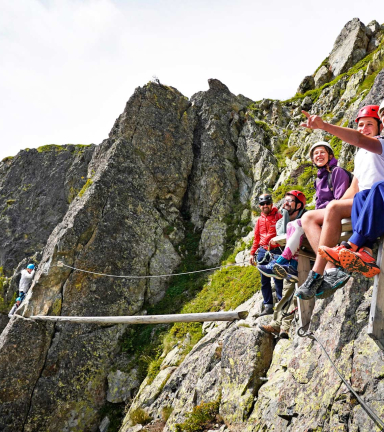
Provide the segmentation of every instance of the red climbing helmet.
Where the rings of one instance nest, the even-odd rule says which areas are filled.
[[[355,121],[357,124],[360,118],[371,117],[379,120],[380,121],[381,120],[378,113],[379,111],[379,106],[377,105],[369,105],[362,107],[359,111],[356,119]]]
[[[288,192],[287,191],[286,195],[291,195],[295,196],[295,197],[298,201],[302,203],[303,207],[306,205],[306,198],[303,192],[302,192],[298,190],[292,190]]]

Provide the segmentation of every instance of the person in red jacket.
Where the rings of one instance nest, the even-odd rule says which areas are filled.
[[[252,244],[250,263],[255,266],[255,260],[259,264],[267,264],[273,257],[268,252],[270,249],[273,254],[278,255],[282,254],[282,249],[277,245],[270,245],[270,240],[276,236],[276,222],[283,217],[273,205],[272,195],[268,194],[262,194],[259,198],[259,206],[261,211],[261,215],[255,225],[253,246]],[[261,315],[273,314],[273,301],[271,283],[271,278],[266,276],[261,273],[261,290],[263,295],[264,311]],[[274,277],[276,295],[279,301],[282,299],[283,279],[278,277]]]

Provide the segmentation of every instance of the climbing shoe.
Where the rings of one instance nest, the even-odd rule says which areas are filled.
[[[279,335],[279,330],[276,329],[270,325],[263,325],[259,324],[259,327],[263,332],[277,336]]]
[[[269,277],[273,277],[277,279],[282,279],[284,278],[278,275],[274,272],[274,267],[276,263],[276,260],[273,260],[268,263],[269,264],[263,265],[258,265],[257,267],[260,272],[261,273],[266,276]]]
[[[278,275],[281,278],[285,278],[291,281],[298,282],[298,272],[296,268],[289,264],[288,265],[284,265],[277,263],[276,263],[273,268],[274,273]]]
[[[283,330],[281,330],[279,334],[279,337],[282,339],[289,339],[289,336],[287,331]]]
[[[361,273],[365,276],[370,278],[380,273],[380,267],[377,265],[375,260],[370,253],[363,249],[359,249],[359,250],[355,252],[349,249],[346,249],[340,252],[340,262],[342,266],[346,269],[351,272],[356,272]]]
[[[298,289],[295,293],[296,294],[294,295],[303,300],[308,300],[314,297],[316,293],[318,288],[319,288],[323,281],[323,276],[311,270],[308,275],[307,279],[306,280]]]
[[[338,269],[335,271],[330,273],[326,273],[324,276],[323,282],[317,290],[316,294],[316,298],[322,299],[327,298],[334,294],[336,290],[342,287],[347,283],[351,276],[340,269]]]
[[[339,255],[341,250],[350,249],[351,247],[348,243],[343,241],[339,246],[333,247],[321,246],[318,248],[318,252],[321,257],[332,263],[337,267],[341,266],[340,259]]]
[[[264,309],[259,316],[272,315],[273,313],[273,305],[265,304],[264,307]]]

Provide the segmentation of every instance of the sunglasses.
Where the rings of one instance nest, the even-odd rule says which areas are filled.
[[[271,205],[272,203],[273,202],[266,201],[264,202],[259,203],[260,206]]]

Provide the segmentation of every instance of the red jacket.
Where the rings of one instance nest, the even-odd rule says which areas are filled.
[[[278,211],[277,207],[273,207],[271,213],[267,216],[262,212],[255,225],[254,234],[254,239],[251,251],[251,256],[253,256],[258,248],[262,246],[268,247],[269,243],[272,238],[276,236],[276,223],[282,216]],[[272,249],[280,246],[276,245],[270,247]]]

